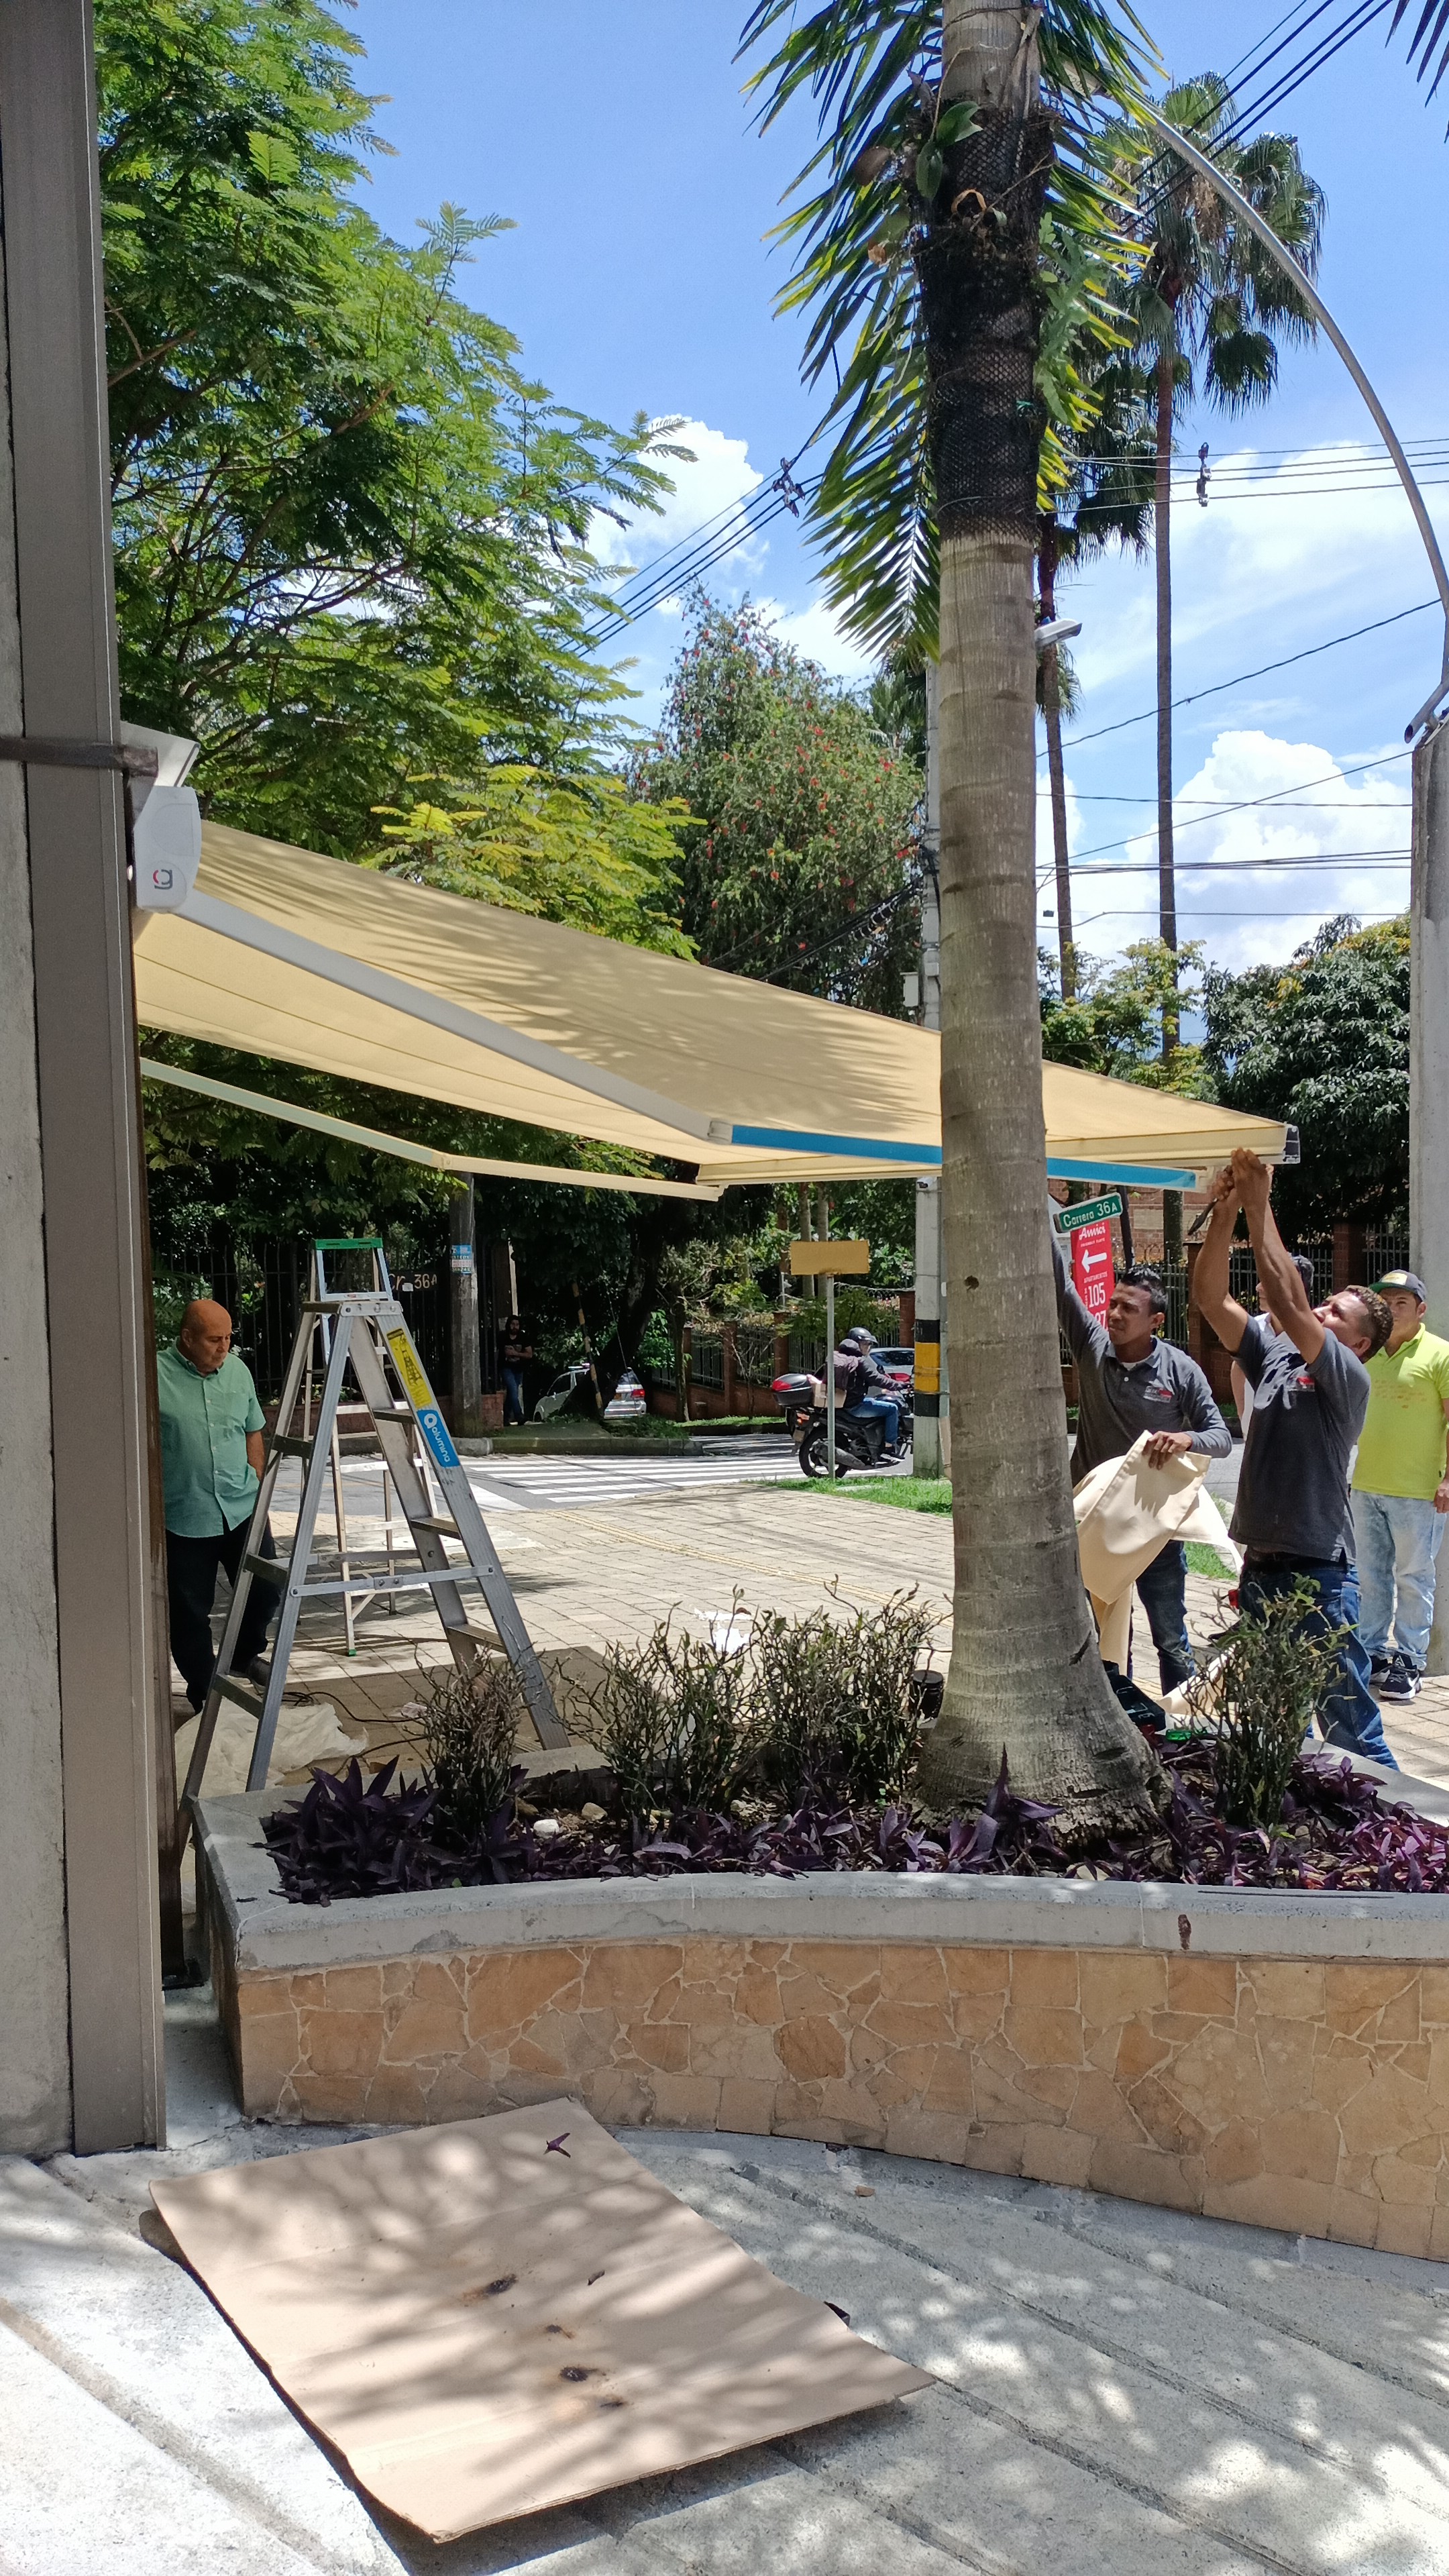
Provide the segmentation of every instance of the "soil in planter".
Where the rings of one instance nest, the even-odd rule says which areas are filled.
[[[988,1804],[977,1817],[929,1819],[904,1800],[873,1807],[853,1806],[824,1789],[810,1789],[788,1805],[741,1797],[724,1813],[681,1811],[628,1821],[594,1816],[520,1817],[512,1798],[468,1841],[448,1829],[432,1782],[398,1787],[391,1763],[369,1781],[354,1761],[343,1778],[319,1772],[302,1799],[263,1818],[263,1833],[289,1900],[326,1905],[334,1898],[557,1880],[665,1877],[688,1872],[790,1876],[819,1872],[1048,1876],[1345,1894],[1449,1892],[1449,1828],[1384,1802],[1378,1788],[1343,1759],[1318,1754],[1295,1761],[1276,1827],[1235,1826],[1217,1813],[1214,1739],[1200,1735],[1162,1749],[1170,1793],[1156,1830],[1066,1852],[1053,1835],[1054,1808],[1016,1797],[1004,1766]]]

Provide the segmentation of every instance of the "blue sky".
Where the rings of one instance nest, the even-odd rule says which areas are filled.
[[[784,264],[765,238],[812,135],[804,113],[762,139],[753,130],[733,54],[742,0],[361,0],[352,22],[367,46],[366,86],[389,94],[377,120],[394,153],[375,162],[367,202],[400,239],[444,199],[513,218],[517,228],[481,250],[464,292],[518,334],[528,366],[563,400],[613,420],[682,413],[696,452],[663,522],[630,538],[629,560],[645,565],[798,449],[815,418],[798,378],[799,322],[772,318]],[[1347,854],[1338,865],[1184,879],[1180,928],[1227,964],[1286,955],[1328,910],[1380,918],[1406,899],[1407,867],[1366,862],[1408,848],[1403,727],[1437,675],[1441,627],[1433,612],[1183,709],[1178,719],[1179,861]],[[1206,512],[1188,496],[1174,516],[1176,691],[1201,690],[1427,599],[1433,585],[1404,501],[1388,487],[1305,489],[1302,450],[1373,436],[1351,381],[1322,342],[1286,357],[1274,402],[1236,423],[1208,413],[1183,427],[1185,454],[1206,437],[1221,480]],[[1370,28],[1271,120],[1294,132],[1329,204],[1321,287],[1405,439],[1449,438],[1443,278],[1449,162],[1443,98],[1428,109],[1401,56]],[[1080,737],[1150,709],[1153,690],[1152,565],[1111,562],[1082,577],[1060,601],[1082,620]],[[1153,783],[1152,726],[1139,722],[1067,750],[1074,851],[1086,868],[1150,862]],[[787,632],[846,678],[862,669],[817,599],[811,559],[786,520],[711,576],[718,594],[769,600]],[[1226,68],[1281,14],[1275,0],[1218,0],[1206,53],[1202,9],[1165,0],[1142,9],[1171,74]],[[1075,889],[1079,944],[1106,955],[1153,926],[1151,874],[1093,875]],[[677,608],[645,618],[628,639],[646,718],[681,633]],[[1223,469],[1251,448],[1277,485],[1230,501]],[[1271,793],[1279,811],[1226,814],[1222,806]],[[1449,489],[1427,494],[1447,540]],[[1053,937],[1050,887],[1043,888],[1043,938]]]

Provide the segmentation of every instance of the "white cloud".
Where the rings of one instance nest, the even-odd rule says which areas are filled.
[[[602,564],[643,569],[663,554],[690,543],[705,529],[710,547],[734,539],[726,558],[762,562],[766,547],[753,536],[739,506],[759,488],[765,477],[748,462],[748,440],[733,439],[699,421],[689,420],[669,432],[663,444],[691,451],[692,463],[660,460],[674,487],[657,513],[645,511],[632,515],[624,527],[597,513],[590,529],[590,547]]]
[[[830,676],[853,685],[873,674],[879,659],[844,631],[837,612],[818,596],[803,609],[789,612],[773,601],[761,601],[761,608],[771,619],[783,640],[803,655],[821,665]]]
[[[1351,775],[1321,746],[1252,729],[1219,734],[1207,758],[1173,799],[1179,937],[1203,940],[1215,961],[1238,968],[1290,956],[1328,914],[1351,913],[1368,922],[1402,909],[1408,898],[1408,860],[1374,864],[1409,847],[1408,761],[1397,756],[1375,769],[1350,764]],[[1096,800],[1072,809],[1070,836],[1074,859],[1074,929],[1083,948],[1105,954],[1157,932],[1156,831],[1129,833],[1140,808]],[[1051,859],[1049,836],[1038,844],[1044,866]],[[1362,757],[1377,760],[1396,745],[1367,750]],[[1287,861],[1322,860],[1322,865],[1281,865]],[[1114,883],[1115,869],[1133,869]]]

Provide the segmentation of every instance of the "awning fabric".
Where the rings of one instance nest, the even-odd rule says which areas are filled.
[[[208,823],[199,885],[183,912],[136,914],[137,1011],[142,1024],[563,1133],[596,1138],[695,1166],[703,1185],[926,1173],[940,1164],[939,1041],[932,1032],[388,877],[273,841]],[[1045,1068],[1044,1096],[1050,1169],[1070,1177],[1187,1183],[1240,1144],[1281,1156],[1283,1125],[1064,1067]]]

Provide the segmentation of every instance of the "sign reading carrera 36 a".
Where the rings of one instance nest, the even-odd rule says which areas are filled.
[[[1122,1214],[1123,1202],[1121,1192],[1111,1188],[1094,1199],[1056,1209],[1055,1223],[1059,1232],[1070,1233],[1076,1229],[1116,1218]]]

